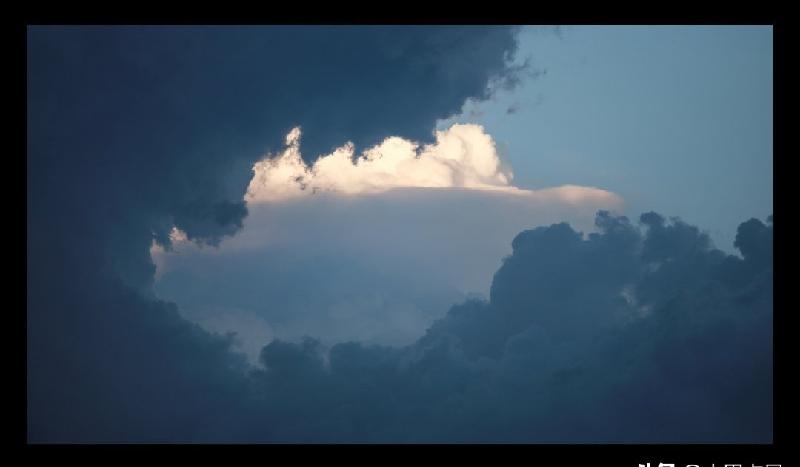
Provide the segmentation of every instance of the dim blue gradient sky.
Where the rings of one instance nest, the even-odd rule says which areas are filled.
[[[648,27],[642,26],[566,26],[556,29],[527,28],[520,34],[520,58],[529,57],[533,70],[544,71],[515,90],[475,107],[470,107],[456,120],[482,123],[499,144],[515,171],[515,186],[534,188],[570,183],[599,187],[618,193],[626,200],[627,212],[634,215],[652,209],[669,216],[676,215],[707,230],[717,246],[731,253],[737,225],[746,217],[762,218],[772,212],[773,132],[773,42],[771,26]]]

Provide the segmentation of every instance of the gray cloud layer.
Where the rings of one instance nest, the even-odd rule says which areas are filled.
[[[243,427],[246,440],[409,442],[770,442],[772,434],[772,227],[754,219],[742,224],[736,239],[745,259],[727,255],[710,247],[707,235],[679,221],[668,222],[653,212],[641,216],[642,227],[601,211],[596,220],[601,231],[584,239],[565,223],[522,232],[513,241],[514,250],[494,277],[489,301],[468,301],[455,306],[416,343],[401,349],[349,343],[335,345],[325,357],[316,340],[293,343],[275,341],[264,348],[260,356],[264,369],[252,373],[253,392],[262,410]]]
[[[243,348],[255,360],[261,347],[273,338],[296,339],[309,334],[328,344],[349,340],[395,345],[412,343],[454,303],[473,293],[488,296],[491,279],[503,257],[511,252],[509,239],[526,227],[568,220],[581,228],[591,228],[597,209],[620,209],[620,199],[599,189],[577,199],[556,189],[520,192],[414,188],[353,196],[330,193],[296,198],[279,202],[249,205],[250,213],[241,232],[215,248],[199,247],[188,241],[176,241],[171,253],[155,247],[153,252],[158,268],[158,278],[154,286],[157,296],[178,303],[181,314],[215,332],[236,331]]]

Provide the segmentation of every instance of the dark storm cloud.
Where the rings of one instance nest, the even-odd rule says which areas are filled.
[[[29,27],[27,36],[28,390],[28,431],[31,441],[82,440],[186,440],[234,403],[225,390],[238,387],[229,370],[234,363],[224,344],[181,319],[169,304],[147,300],[155,271],[148,252],[153,239],[167,244],[169,229],[175,224],[192,239],[212,244],[237,231],[247,211],[242,201],[253,162],[271,147],[280,147],[286,130],[299,123],[310,128],[309,154],[320,153],[348,138],[359,145],[373,144],[391,133],[428,141],[436,120],[457,112],[466,98],[485,96],[488,81],[510,79],[517,71],[505,66],[516,47],[514,27],[271,27]]]
[[[505,58],[516,48],[513,28],[336,27],[144,28],[129,27],[93,28],[30,28],[28,36],[28,163],[30,213],[47,213],[55,203],[63,206],[72,232],[79,229],[102,244],[111,260],[121,262],[133,281],[150,277],[146,245],[153,234],[163,242],[173,222],[192,238],[214,242],[221,236],[233,233],[246,211],[241,199],[248,182],[252,163],[270,147],[280,147],[286,131],[299,122],[312,136],[304,142],[311,158],[349,139],[361,147],[393,134],[429,141],[435,120],[458,111],[466,98],[485,95],[489,79],[510,79],[520,71],[507,67]]]
[[[741,225],[736,244],[760,246],[742,260],[711,248],[706,234],[676,219],[669,223],[655,213],[643,214],[640,227],[626,219],[601,212],[596,219],[600,232],[584,238],[565,223],[520,233],[513,241],[514,251],[494,277],[490,301],[472,300],[455,306],[416,343],[403,349],[347,343],[330,348],[327,368],[321,350],[312,340],[297,344],[274,341],[262,350],[263,369],[253,373],[255,392],[262,396],[263,417],[253,420],[247,436],[269,432],[270,436],[252,439],[281,441],[454,442],[770,442],[772,421],[772,227],[754,219]]]

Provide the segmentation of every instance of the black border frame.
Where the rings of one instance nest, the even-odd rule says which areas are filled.
[[[346,455],[348,460],[424,460],[433,453],[462,456],[473,461],[503,462],[510,459],[504,455],[518,455],[531,465],[604,465],[635,466],[649,462],[654,467],[663,462],[683,467],[689,464],[720,467],[730,464],[749,467],[771,464],[788,465],[791,434],[787,390],[789,365],[788,344],[791,314],[779,291],[777,305],[773,314],[774,350],[773,444],[628,444],[434,445],[177,445],[32,445],[27,443],[27,388],[20,389],[19,426],[14,437],[26,457],[62,461],[67,457],[89,457],[105,463],[123,457],[127,460],[164,460],[164,454],[172,453],[184,459],[186,455],[196,455],[206,461],[231,462],[241,454],[250,455],[264,462],[274,461],[276,455],[285,455],[291,460],[303,460],[305,454],[318,454],[330,460],[331,456]],[[698,25],[756,24],[773,26],[774,62],[773,101],[774,162],[779,161],[772,177],[779,178],[788,172],[780,156],[784,151],[785,120],[779,114],[787,112],[786,85],[787,24],[774,14],[761,12],[736,12],[728,10],[701,11],[695,8],[685,17],[674,11],[660,11],[657,16],[641,17],[610,16],[606,9],[573,10],[570,16],[560,16],[542,11],[535,17],[503,9],[498,13],[488,13],[474,6],[463,8],[480,13],[474,17],[453,14],[415,18],[403,12],[380,16],[371,11],[353,14],[345,9],[324,7],[313,14],[308,7],[303,13],[272,11],[266,14],[248,10],[229,13],[213,10],[209,13],[183,10],[179,14],[162,11],[159,18],[133,10],[83,13],[61,4],[60,8],[27,12],[21,25],[5,30],[25,44],[28,25],[51,24],[209,24],[213,25],[276,24],[560,24],[639,24],[658,25],[675,24]],[[20,380],[27,382],[25,337],[14,347],[24,355],[18,360]],[[787,244],[784,239],[786,227],[777,235],[782,253],[775,263],[776,269],[784,268],[789,261],[782,258]],[[20,321],[13,327],[15,336],[23,335],[26,319],[15,307],[12,315]],[[786,272],[779,272],[775,280],[778,289],[786,286]],[[27,71],[26,44],[19,49]],[[27,90],[22,95],[22,112],[26,113]],[[381,451],[389,451],[391,457],[380,457]],[[395,5],[407,12],[407,5]],[[25,167],[26,196],[28,174]]]

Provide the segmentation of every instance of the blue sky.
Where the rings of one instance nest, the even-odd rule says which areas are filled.
[[[651,209],[669,216],[678,216],[709,231],[717,246],[732,253],[736,227],[747,217],[763,218],[772,213],[773,87],[772,28],[767,26],[660,27],[566,26],[556,29],[527,28],[520,36],[519,58],[530,57],[532,69],[545,71],[510,93],[504,93],[455,119],[484,124],[514,168],[516,186],[538,188],[569,183],[599,187],[620,194],[626,201],[626,214],[634,216]]]

